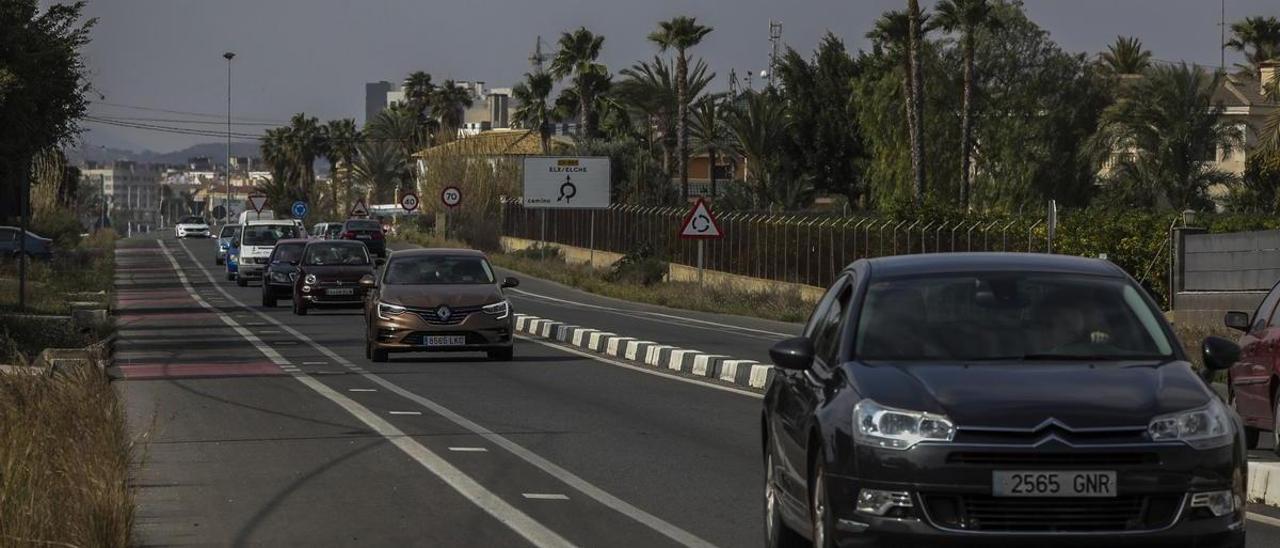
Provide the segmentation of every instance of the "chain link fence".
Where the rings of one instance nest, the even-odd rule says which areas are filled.
[[[976,219],[894,219],[870,216],[854,217],[813,214],[784,215],[737,211],[722,211],[715,214],[726,237],[705,243],[704,265],[707,269],[759,278],[826,287],[844,266],[860,258],[919,253],[980,251],[1047,252],[1050,243],[1045,218],[1019,217]],[[678,232],[688,210],[683,208],[616,205],[602,210],[528,209],[513,201],[503,203],[502,235],[622,254],[647,253],[668,261],[692,266],[697,264],[697,241],[679,239]]]

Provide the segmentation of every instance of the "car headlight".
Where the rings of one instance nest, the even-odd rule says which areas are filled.
[[[865,444],[888,449],[906,450],[923,441],[936,441],[951,442],[954,436],[955,426],[947,417],[930,413],[898,409],[884,406],[872,400],[864,399],[856,404],[853,411],[856,439]]]
[[[508,302],[504,300],[492,304],[483,306],[482,311],[487,314],[497,316],[497,319],[504,319],[510,314],[510,308]]]
[[[289,277],[286,273],[275,271],[271,271],[271,277],[272,281],[285,283],[289,281]]]
[[[388,320],[392,319],[392,316],[397,316],[404,313],[406,309],[403,306],[379,302],[377,308],[377,314],[380,319]]]
[[[307,274],[304,279],[304,283],[311,285],[317,284],[317,277],[313,274]]]
[[[1213,398],[1208,405],[1192,410],[1158,416],[1149,423],[1148,432],[1153,441],[1181,441],[1197,449],[1211,449],[1228,445],[1233,442],[1233,431],[1230,418],[1225,408],[1217,398]]]

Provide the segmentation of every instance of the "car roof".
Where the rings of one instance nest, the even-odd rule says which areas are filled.
[[[1012,253],[968,252],[962,253],[928,253],[867,259],[873,278],[908,276],[923,274],[934,274],[952,272],[1007,271],[1072,274],[1118,277],[1123,277],[1125,272],[1109,261],[1091,258],[1041,253]]]
[[[292,244],[306,244],[312,241],[307,239],[293,238],[295,239],[282,239],[277,241],[275,245]]]
[[[422,248],[418,249],[400,250],[392,252],[395,257],[409,257],[439,255],[464,255],[480,257],[485,257],[484,253],[478,250],[461,248]]]
[[[293,226],[294,222],[290,220],[250,220],[245,223],[245,226],[266,225],[276,225]]]
[[[324,240],[299,240],[302,241],[306,241],[310,245],[329,245],[352,246],[365,246],[365,242],[354,240],[346,240],[326,239]]]

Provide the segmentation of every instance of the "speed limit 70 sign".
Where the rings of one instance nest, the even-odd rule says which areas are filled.
[[[451,208],[460,205],[462,198],[462,192],[456,187],[450,186],[444,188],[441,193],[440,198],[443,205]]]

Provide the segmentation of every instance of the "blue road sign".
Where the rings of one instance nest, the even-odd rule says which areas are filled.
[[[294,218],[304,218],[308,210],[307,202],[299,201],[295,201],[291,207],[291,212]]]

